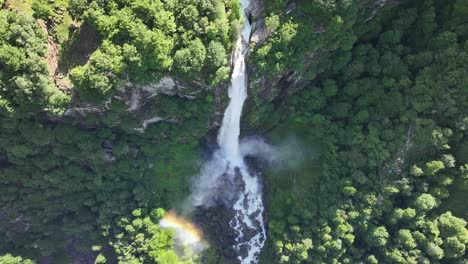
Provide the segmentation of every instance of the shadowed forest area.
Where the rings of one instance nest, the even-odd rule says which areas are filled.
[[[232,52],[241,24],[240,3],[236,0],[54,0],[0,0],[0,237],[0,263],[197,263],[212,264],[233,263],[232,259],[225,258],[219,245],[211,244],[209,249],[198,254],[175,247],[174,232],[157,225],[167,210],[178,207],[190,193],[193,177],[199,170],[211,135],[219,126],[219,117],[226,105]],[[274,145],[281,145],[291,134],[299,141],[304,157],[297,165],[289,159],[265,168],[262,177],[268,231],[259,263],[434,263],[465,264],[467,258],[468,178],[468,0],[353,1],[317,0],[253,1],[264,6],[252,18],[255,32],[262,31],[264,39],[252,43],[248,59],[249,81],[247,105],[241,125],[244,130],[265,136]]]

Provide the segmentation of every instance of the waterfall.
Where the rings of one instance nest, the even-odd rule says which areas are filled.
[[[256,152],[246,151],[246,145],[241,149],[239,142],[240,130],[240,121],[244,102],[247,97],[247,80],[245,60],[249,47],[251,28],[246,12],[250,0],[240,0],[243,19],[243,29],[238,38],[234,52],[234,67],[228,92],[230,100],[229,104],[225,111],[221,127],[218,134],[217,141],[219,149],[214,152],[212,158],[203,164],[199,176],[194,178],[193,191],[186,204],[186,212],[202,207],[208,208],[215,205],[222,204],[233,207],[233,217],[228,221],[235,234],[234,248],[241,264],[254,264],[258,262],[259,255],[266,238],[265,224],[263,217],[264,209],[260,184],[256,175],[252,175],[244,162],[244,155]]]
[[[233,166],[237,166],[241,161],[241,157],[239,151],[240,119],[244,102],[247,96],[246,85],[246,73],[245,58],[248,52],[250,39],[251,27],[246,14],[242,11],[243,22],[244,24],[242,33],[238,38],[236,45],[234,56],[234,67],[231,79],[231,85],[228,91],[230,102],[225,112],[221,128],[218,137],[218,144],[220,145],[222,153],[228,160],[234,163]],[[248,6],[249,2],[248,0],[241,0],[241,5],[243,10]]]
[[[231,79],[231,84],[228,91],[230,102],[225,112],[217,140],[220,147],[221,156],[224,158],[228,168],[228,175],[234,175],[239,172],[245,187],[239,195],[233,207],[235,211],[235,217],[230,221],[230,225],[235,231],[237,236],[235,248],[239,255],[238,257],[242,264],[258,263],[258,256],[264,244],[266,236],[263,215],[264,208],[262,199],[261,190],[258,179],[249,173],[239,149],[240,121],[244,102],[247,97],[247,79],[245,59],[249,49],[251,26],[245,11],[249,4],[249,0],[241,0],[242,13],[243,19],[243,30],[237,41],[234,57],[235,59],[234,67]]]

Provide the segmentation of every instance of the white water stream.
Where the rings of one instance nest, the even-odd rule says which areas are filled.
[[[244,191],[240,193],[238,198],[233,207],[236,213],[234,218],[230,222],[230,226],[235,230],[237,235],[235,248],[239,253],[238,257],[242,264],[258,263],[258,257],[265,241],[266,235],[263,216],[264,209],[260,186],[257,178],[250,174],[239,150],[240,121],[244,102],[247,96],[247,79],[245,59],[249,49],[251,26],[245,11],[251,1],[247,0],[241,0],[242,14],[244,23],[242,33],[238,38],[234,57],[235,59],[234,67],[231,79],[231,85],[228,92],[230,98],[230,102],[225,112],[222,125],[218,135],[218,141],[221,156],[225,158],[227,163],[229,175],[236,175],[236,167],[245,185]]]
[[[225,111],[222,124],[217,139],[219,150],[215,151],[211,160],[203,164],[199,175],[194,182],[194,189],[192,194],[189,198],[191,208],[196,208],[200,206],[208,207],[222,203],[233,207],[234,215],[229,222],[230,227],[234,230],[236,235],[234,248],[241,264],[258,264],[258,258],[266,238],[266,233],[263,215],[264,209],[261,188],[258,178],[250,173],[244,161],[244,155],[249,155],[257,153],[247,148],[261,145],[256,144],[242,145],[242,149],[239,143],[240,129],[240,121],[244,102],[247,97],[247,80],[245,59],[249,49],[251,26],[245,11],[251,0],[240,0],[244,25],[242,32],[238,38],[234,54],[234,67],[228,92],[230,99],[229,104]]]

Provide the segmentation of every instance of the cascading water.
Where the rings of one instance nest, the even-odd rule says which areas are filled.
[[[246,14],[242,11],[243,21],[244,23],[242,34],[238,38],[234,55],[235,60],[233,72],[231,78],[231,85],[228,91],[230,102],[225,112],[222,125],[218,135],[218,144],[220,145],[222,153],[230,162],[234,162],[237,166],[241,161],[241,157],[239,151],[240,119],[244,102],[247,96],[246,87],[246,75],[245,58],[249,49],[249,44],[251,27]],[[243,11],[247,7],[249,3],[248,0],[241,0],[241,5]]]
[[[264,224],[263,213],[264,209],[260,186],[257,178],[250,174],[239,150],[240,121],[243,105],[247,95],[247,80],[245,59],[249,49],[251,26],[245,11],[249,4],[249,0],[241,0],[242,14],[244,24],[242,34],[238,37],[235,53],[235,61],[231,81],[231,85],[228,92],[230,98],[230,102],[225,112],[222,125],[218,135],[218,143],[220,147],[220,154],[225,159],[228,171],[227,175],[234,175],[240,172],[244,187],[233,206],[235,213],[235,217],[230,221],[230,225],[235,231],[237,236],[235,248],[239,255],[238,257],[242,264],[258,263],[258,256],[264,244],[266,233]]]
[[[235,233],[234,249],[241,264],[254,264],[258,262],[258,258],[266,238],[266,233],[263,216],[264,209],[261,192],[261,187],[257,177],[250,173],[244,161],[244,155],[253,154],[246,151],[245,145],[239,146],[240,126],[240,121],[244,102],[247,96],[247,82],[245,58],[249,50],[251,27],[245,11],[249,4],[249,0],[240,0],[244,25],[243,30],[238,39],[234,54],[234,68],[228,93],[230,101],[224,115],[222,124],[217,139],[219,150],[215,151],[211,160],[203,164],[199,175],[194,182],[194,190],[188,201],[188,211],[198,208],[208,208],[222,204],[228,208],[232,208],[232,219],[229,219],[229,225]]]

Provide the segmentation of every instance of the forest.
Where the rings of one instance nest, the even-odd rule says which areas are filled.
[[[0,237],[0,264],[61,263],[114,263],[209,264],[238,263],[226,256],[221,245],[212,244],[208,250],[197,254],[181,254],[174,241],[174,232],[159,225],[160,219],[189,195],[193,176],[200,170],[200,161],[205,156],[207,140],[219,126],[219,117],[226,105],[233,48],[242,24],[239,0],[0,0]],[[468,0],[351,1],[319,0],[258,0],[263,6],[260,13],[267,35],[263,41],[251,44],[247,65],[249,74],[247,106],[241,123],[245,134],[258,133],[274,145],[281,145],[287,137],[295,137],[300,143],[303,161],[284,160],[263,170],[262,182],[266,207],[267,239],[258,263],[363,263],[466,264],[468,257],[468,109]],[[164,82],[174,84],[169,92],[157,85]],[[292,76],[293,85],[283,83],[283,76]],[[258,80],[276,84],[265,89]]]

